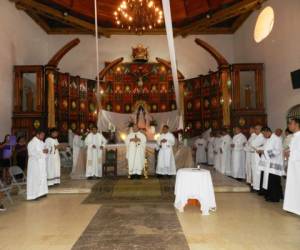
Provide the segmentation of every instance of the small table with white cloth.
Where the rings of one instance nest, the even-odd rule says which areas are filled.
[[[187,203],[189,199],[197,199],[201,205],[202,215],[209,215],[209,211],[217,209],[216,208],[215,196],[214,191],[211,175],[209,170],[193,168],[184,168],[186,169],[181,169],[177,171],[175,188],[175,196],[176,196],[174,205],[180,212],[184,212],[184,208]]]

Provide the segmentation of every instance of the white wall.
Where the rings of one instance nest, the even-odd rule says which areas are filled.
[[[234,52],[236,62],[247,62],[252,63],[261,62],[265,64],[266,98],[266,104],[269,124],[273,129],[286,126],[286,122],[285,118],[287,110],[292,106],[300,103],[300,89],[293,90],[290,76],[290,72],[300,68],[300,34],[299,30],[300,24],[300,0],[289,0],[285,1],[279,0],[268,0],[264,6],[269,6],[273,7],[275,14],[275,21],[273,29],[270,35],[259,44],[255,43],[253,36],[253,32],[259,11],[254,12],[251,16],[234,35]]]
[[[230,62],[234,62],[233,45],[233,35],[211,35],[209,36],[190,36],[186,38],[177,37],[175,40],[175,45],[178,67],[179,70],[183,73],[186,78],[194,77],[198,75],[207,73],[209,69],[216,70],[217,66],[214,59],[210,55],[194,42],[195,37],[201,38],[217,48]],[[100,53],[100,69],[102,69],[105,61],[111,61],[120,57],[124,57],[124,61],[131,61],[131,47],[141,44],[149,48],[150,61],[155,61],[155,58],[158,57],[169,60],[169,54],[166,36],[155,36],[151,35],[141,36],[124,36],[120,35],[109,38],[101,38],[99,41]],[[49,36],[49,57],[67,42],[77,37],[81,40],[81,43],[67,54],[62,60],[59,66],[61,71],[68,72],[72,74],[78,74],[83,77],[94,79],[96,75],[95,40],[94,36],[83,36],[62,35],[58,36]]]
[[[0,5],[0,81],[0,140],[2,140],[3,134],[10,133],[11,127],[11,122],[13,99],[13,65],[18,64],[22,65],[35,64],[45,64],[47,57],[47,45],[46,40],[47,36],[45,32],[40,29],[23,11],[20,11],[15,8],[14,4],[6,0],[1,0]]]

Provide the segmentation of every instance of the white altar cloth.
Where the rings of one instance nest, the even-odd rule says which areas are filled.
[[[184,208],[188,201],[188,199],[197,199],[201,205],[201,210],[203,215],[209,215],[209,211],[217,209],[216,208],[215,196],[214,191],[211,175],[209,171],[204,169],[191,168],[179,169],[176,176],[175,192],[175,196],[176,196],[175,200],[174,205],[180,212],[184,212]]]

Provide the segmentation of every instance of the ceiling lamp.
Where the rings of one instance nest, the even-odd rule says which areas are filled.
[[[163,13],[161,9],[155,5],[155,0],[123,0],[114,12],[114,18],[117,26],[139,34],[152,30],[158,26],[162,25],[163,21]]]

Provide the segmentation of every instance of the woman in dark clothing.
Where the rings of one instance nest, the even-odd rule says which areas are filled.
[[[8,157],[4,154],[5,150],[9,150],[10,148],[9,142],[10,138],[10,135],[6,135],[4,138],[3,142],[0,143],[0,168],[2,172],[2,176],[1,176],[3,181],[7,183],[8,183],[10,178],[8,170],[10,166],[10,161],[11,157]]]
[[[27,147],[25,137],[19,137],[17,141],[17,143],[15,147],[16,159],[17,165],[25,172],[27,160]]]

